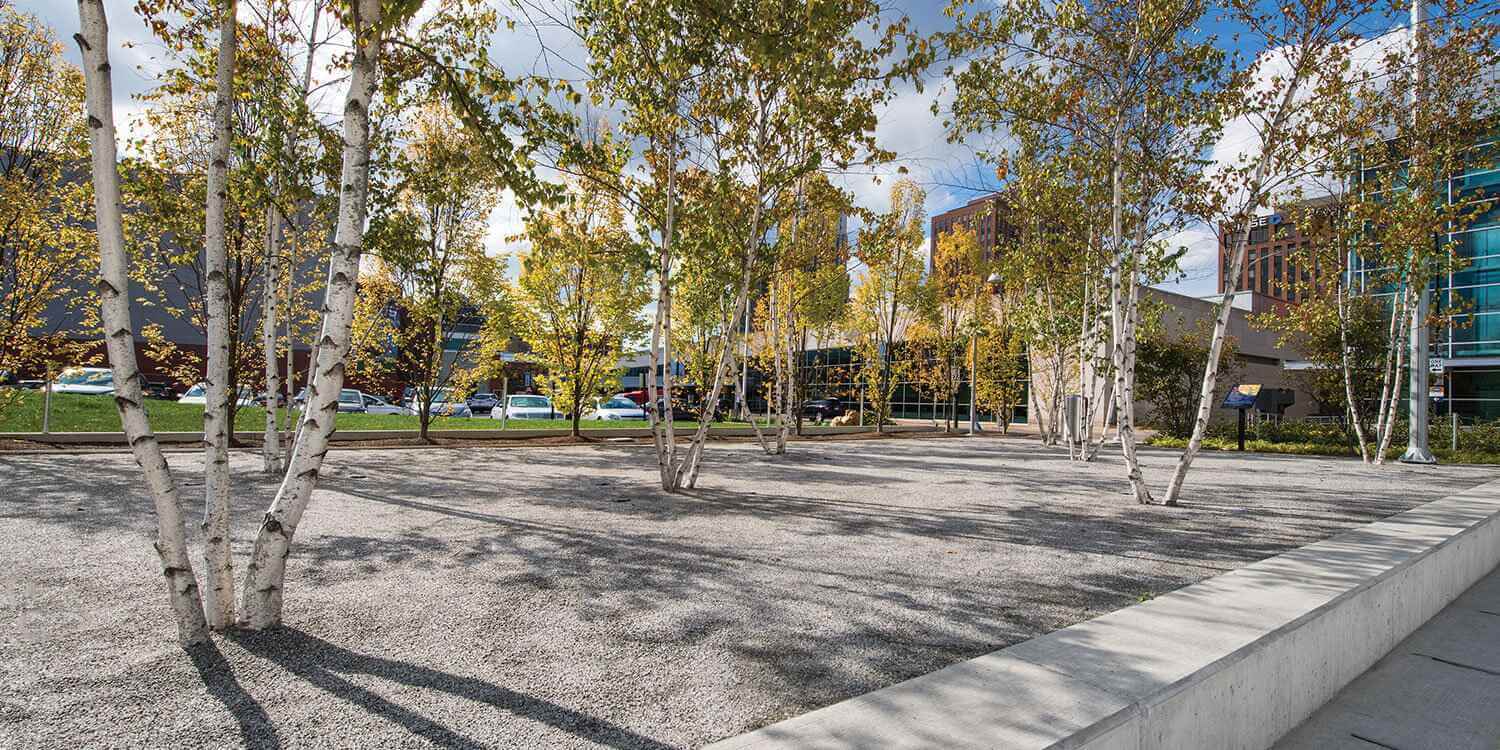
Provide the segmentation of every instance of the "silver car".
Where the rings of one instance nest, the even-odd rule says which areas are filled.
[[[433,399],[428,410],[433,416],[446,416],[460,418],[469,418],[473,416],[473,412],[464,399],[456,398],[450,389],[441,389],[433,394]],[[414,393],[405,406],[411,414],[417,414],[421,407],[418,399]]]
[[[527,420],[531,419],[548,420],[562,417],[555,409],[550,399],[543,395],[508,395],[503,406],[492,409],[491,418],[496,419],[506,418]]]

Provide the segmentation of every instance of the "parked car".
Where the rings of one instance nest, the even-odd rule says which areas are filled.
[[[341,389],[337,404],[337,411],[341,413],[365,413],[366,409],[364,399],[364,394],[358,390],[354,389]]]
[[[63,370],[52,384],[51,389],[53,393],[70,393],[90,395],[109,395],[114,393],[115,389],[112,370],[108,368],[80,367],[71,367]]]
[[[808,400],[802,404],[802,417],[823,421],[836,417],[844,415],[847,409],[838,398],[830,397],[826,398]]]
[[[182,396],[177,399],[178,403],[185,404],[206,405],[206,383],[197,383],[187,390]],[[248,386],[242,386],[239,390],[237,402],[237,406],[248,406],[253,404],[255,395]]]
[[[646,420],[646,411],[639,405],[627,398],[619,397],[614,397],[607,399],[595,399],[594,408],[584,415],[583,419],[600,421],[607,420],[613,421],[624,420]]]
[[[450,389],[440,389],[434,395],[428,410],[430,414],[437,416],[447,416],[461,418],[468,418],[473,416],[473,412],[465,401],[455,399]],[[417,414],[421,408],[420,402],[414,391],[405,405],[411,414]]]
[[[548,397],[537,395],[519,394],[508,396],[503,407],[491,411],[491,418],[498,419],[505,417],[512,419],[554,419],[561,418]]]
[[[366,393],[362,393],[365,413],[381,415],[394,415],[411,414],[412,412],[404,407],[396,404],[392,404],[382,398]]]
[[[160,380],[153,380],[147,379],[143,381],[143,391],[145,397],[166,400],[175,400],[179,397],[176,389],[170,381]]]
[[[487,391],[480,391],[473,394],[466,399],[466,403],[474,414],[478,415],[482,414],[486,415],[490,414],[499,401],[497,396],[491,392]]]
[[[630,400],[640,406],[644,407],[650,399],[647,390],[643,389],[628,391],[621,392],[614,394],[613,398],[622,398]]]

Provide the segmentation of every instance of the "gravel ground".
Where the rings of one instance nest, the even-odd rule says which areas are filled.
[[[791,455],[769,459],[747,444],[713,446],[699,490],[670,497],[653,490],[654,457],[637,445],[510,449],[337,451],[299,534],[288,581],[285,629],[219,638],[215,647],[186,654],[176,646],[149,539],[153,521],[134,466],[125,454],[0,456],[0,563],[9,573],[0,586],[0,747],[395,746],[664,748],[701,745],[1017,642],[1500,476],[1494,467],[1367,467],[1338,459],[1204,454],[1191,476],[1188,508],[1138,508],[1127,494],[1118,457],[1083,466],[1030,440],[892,439],[794,444]],[[236,553],[242,566],[257,515],[275,485],[258,474],[258,456],[237,453]],[[175,475],[196,508],[203,481],[197,455],[172,455]],[[1146,451],[1147,477],[1164,483],[1173,453]]]

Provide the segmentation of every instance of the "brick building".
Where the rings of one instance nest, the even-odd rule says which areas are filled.
[[[935,253],[939,236],[959,226],[967,226],[974,230],[984,259],[989,260],[994,259],[995,245],[1006,230],[1002,218],[1005,214],[1003,198],[1000,193],[992,193],[972,200],[963,206],[932,216],[927,263],[929,270]]]
[[[1246,248],[1246,262],[1237,283],[1233,285],[1236,291],[1249,292],[1255,298],[1257,308],[1277,303],[1298,303],[1327,270],[1300,261],[1295,252],[1309,246],[1311,238],[1301,232],[1290,218],[1302,210],[1316,207],[1310,203],[1265,216],[1255,217],[1252,221]],[[1229,284],[1229,267],[1232,262],[1230,240],[1233,233],[1226,228],[1219,233],[1218,288],[1221,294]]]

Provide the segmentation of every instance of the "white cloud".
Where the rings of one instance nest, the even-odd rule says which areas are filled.
[[[1185,245],[1190,249],[1179,264],[1180,278],[1159,286],[1183,294],[1201,296],[1217,292],[1217,238],[1209,222],[1188,228],[1171,239],[1174,245]],[[1240,116],[1227,122],[1220,136],[1209,152],[1208,174],[1220,174],[1229,168],[1250,165],[1260,156],[1262,143],[1260,129],[1266,125],[1263,115]],[[1407,42],[1405,29],[1398,29],[1378,36],[1357,41],[1350,51],[1351,63],[1345,75],[1351,78],[1367,78],[1382,70],[1386,56]],[[1338,184],[1339,175],[1314,173],[1291,178],[1285,175],[1272,176],[1273,199],[1269,208],[1260,209],[1258,213],[1268,214],[1274,211],[1277,197],[1285,199],[1294,195],[1312,197],[1329,194]],[[1284,81],[1290,76],[1289,47],[1263,51],[1259,56],[1254,86],[1257,92],[1270,93],[1274,76]],[[1315,87],[1314,82],[1302,86],[1296,101],[1306,103]],[[1242,195],[1226,202],[1223,215],[1230,215],[1244,199]],[[1300,113],[1303,109],[1295,104],[1292,111]],[[1210,218],[1210,223],[1222,219],[1222,215]]]

